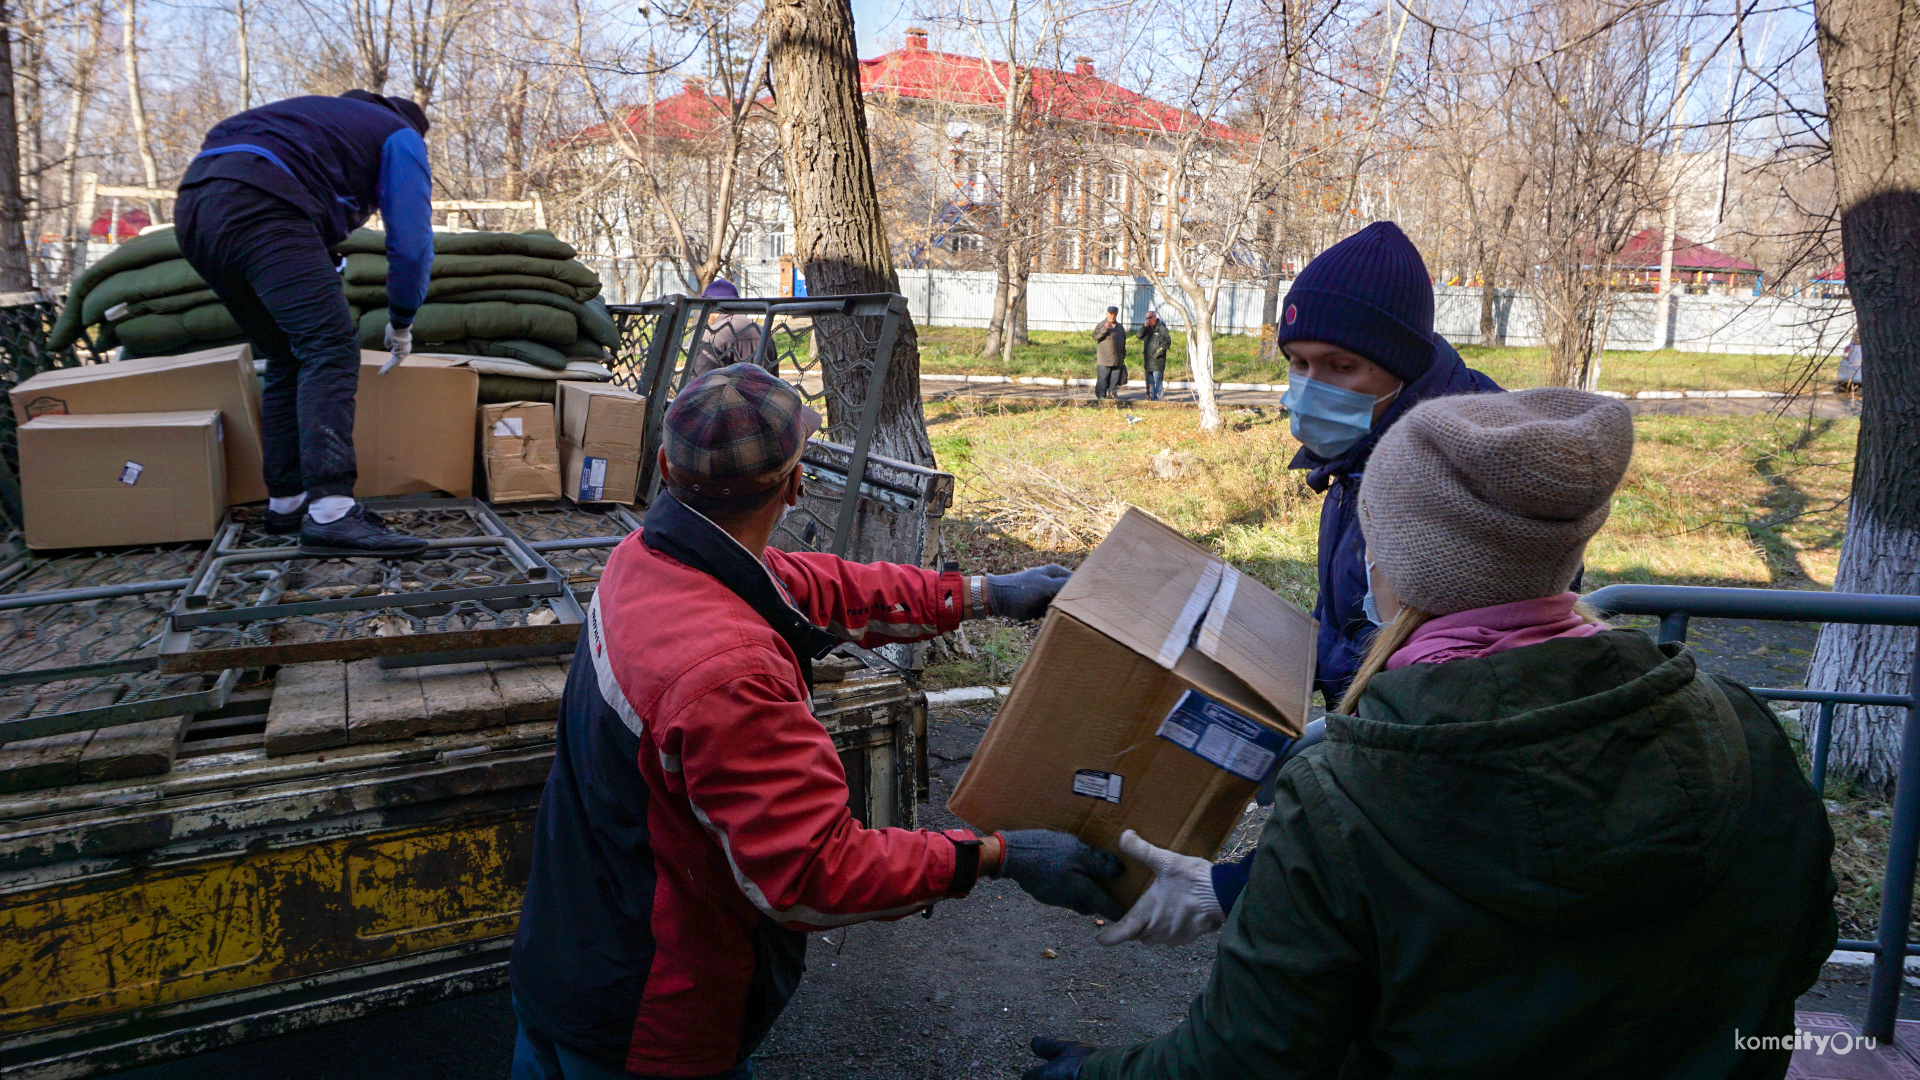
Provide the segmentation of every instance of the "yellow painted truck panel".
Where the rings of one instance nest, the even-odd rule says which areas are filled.
[[[532,850],[532,811],[501,819],[391,831],[374,837],[351,837],[165,869],[137,870],[17,895],[0,912],[0,1034],[214,994],[512,933]]]

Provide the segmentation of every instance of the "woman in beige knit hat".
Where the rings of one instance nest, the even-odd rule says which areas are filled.
[[[1631,414],[1622,402],[1558,387],[1510,393],[1443,398],[1414,409],[1382,439],[1360,490],[1360,511],[1369,578],[1368,615],[1380,628],[1337,710],[1349,714],[1379,670],[1470,656],[1483,656],[1560,637],[1588,637],[1604,627],[1569,588],[1581,566],[1587,542],[1603,525],[1634,448]]]
[[[1633,444],[1632,417],[1620,402],[1574,390],[1540,389],[1439,398],[1415,406],[1378,442],[1359,494],[1380,628],[1340,710],[1325,719],[1325,737],[1279,768],[1273,806],[1244,890],[1230,903],[1210,984],[1179,1029],[1149,1042],[1113,1049],[1036,1039],[1035,1051],[1048,1059],[1028,1080],[1198,1080],[1225,1077],[1598,1077],[1779,1078],[1787,1072],[1796,998],[1813,984],[1835,942],[1830,828],[1772,711],[1741,685],[1699,671],[1683,645],[1657,645],[1641,631],[1609,629],[1579,608],[1569,585],[1627,467]]]

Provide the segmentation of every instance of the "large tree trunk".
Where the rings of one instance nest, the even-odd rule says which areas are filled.
[[[1920,325],[1913,316],[1920,308],[1920,0],[1818,0],[1816,10],[1848,284],[1857,317],[1863,354],[1860,427],[1845,540],[1835,582],[1835,591],[1920,595]],[[1828,625],[1820,636],[1807,683],[1817,689],[1904,694],[1914,656],[1915,630]],[[1890,787],[1896,773],[1902,723],[1895,709],[1841,706],[1837,711],[1831,767],[1875,787]]]
[[[767,9],[772,77],[787,189],[795,222],[796,258],[802,263],[811,296],[899,291],[872,171],[867,124],[860,92],[852,15],[848,0],[775,0]],[[903,318],[885,381],[873,441],[875,452],[921,465],[934,464],[920,402],[917,332],[910,318]],[[827,319],[818,331],[832,410],[850,411],[865,405],[867,369],[856,329]],[[869,527],[857,539],[851,557],[920,563],[923,553],[900,536],[883,536]]]
[[[0,291],[26,291],[33,287],[30,256],[25,233],[26,207],[20,183],[20,153],[11,49],[11,14],[0,0]]]

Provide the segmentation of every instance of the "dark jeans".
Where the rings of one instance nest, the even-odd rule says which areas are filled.
[[[519,1028],[508,1080],[650,1080],[640,1075],[613,1069],[590,1061],[528,1029],[523,1025]],[[752,1080],[753,1071],[750,1059],[730,1070],[707,1080]]]
[[[292,204],[249,185],[222,178],[183,189],[176,203],[176,227],[182,254],[221,299],[267,366],[262,406],[264,478],[272,497],[351,495],[357,477],[353,432],[360,359],[357,331],[332,257],[314,223]]]
[[[1156,401],[1163,400],[1165,389],[1164,370],[1145,370],[1144,375],[1148,399]]]
[[[1127,368],[1123,365],[1098,367],[1095,391],[1096,398],[1117,398],[1119,389],[1127,383]]]

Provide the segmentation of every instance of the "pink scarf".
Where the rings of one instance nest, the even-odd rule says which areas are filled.
[[[1391,656],[1386,665],[1389,670],[1422,663],[1437,664],[1456,659],[1483,657],[1561,637],[1586,637],[1600,632],[1604,627],[1586,621],[1573,610],[1580,595],[1570,591],[1558,595],[1464,611],[1429,620],[1414,631],[1405,644]]]

